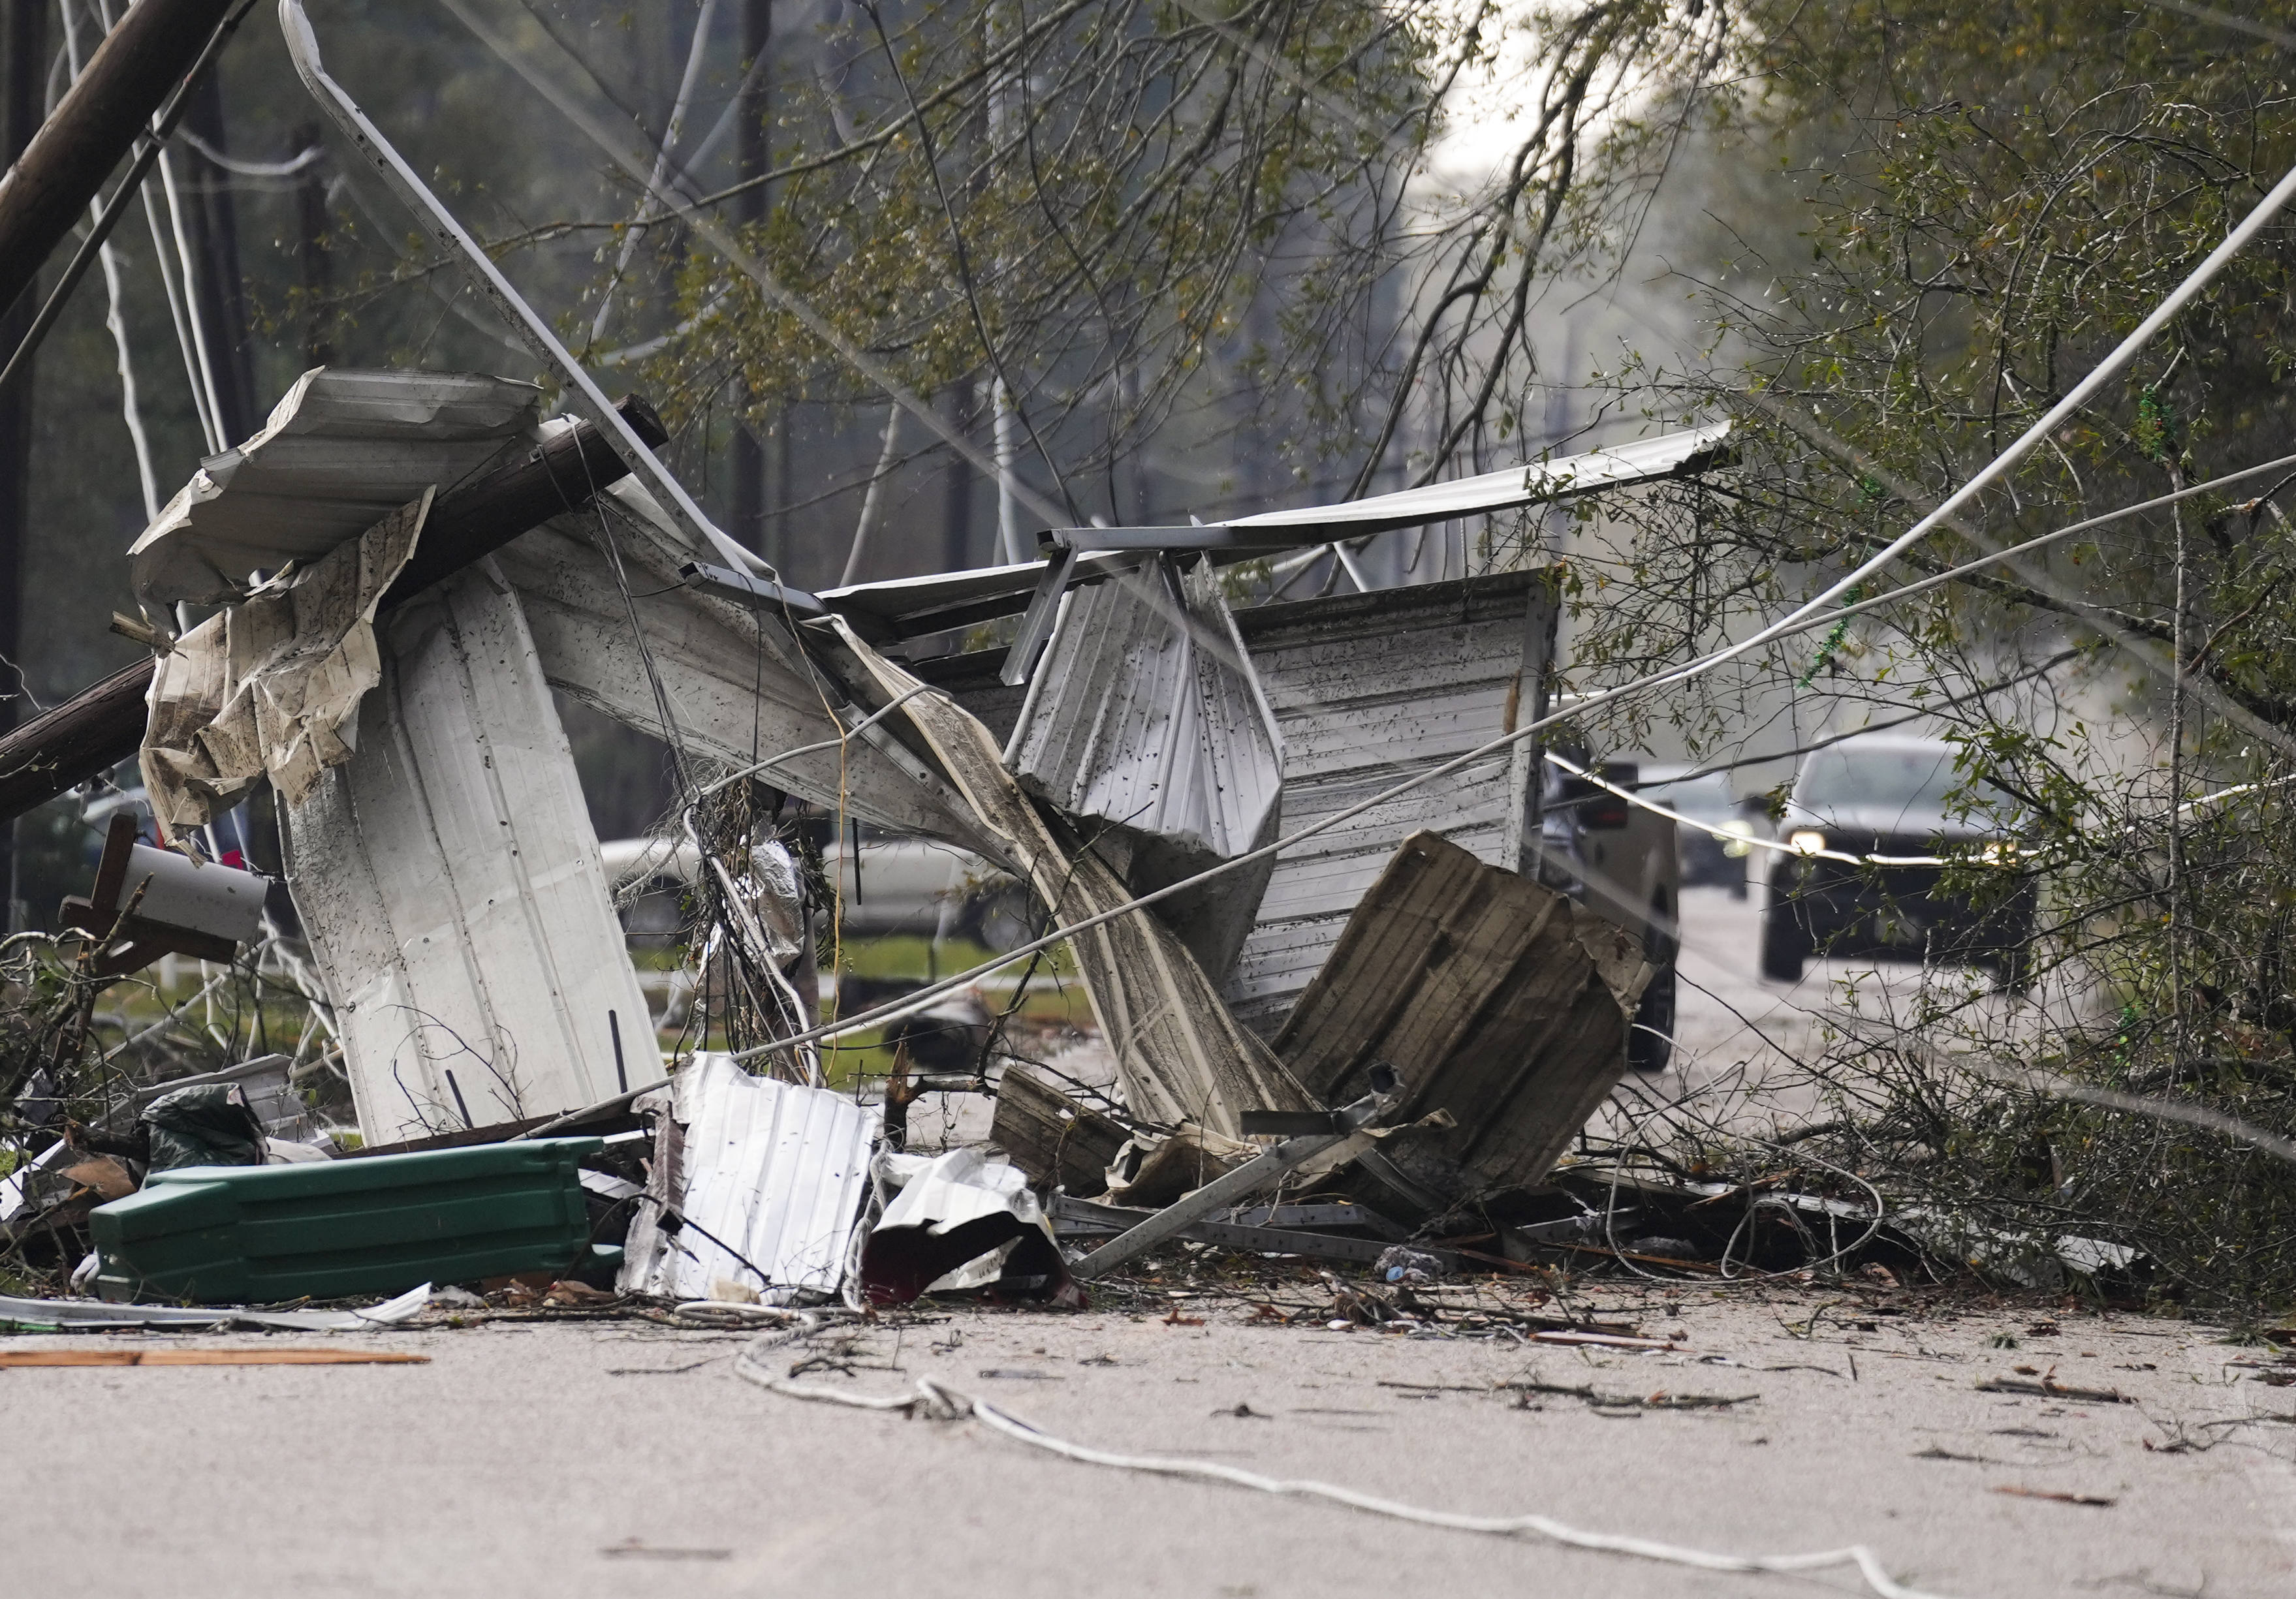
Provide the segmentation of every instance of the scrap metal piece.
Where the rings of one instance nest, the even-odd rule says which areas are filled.
[[[770,1304],[833,1298],[845,1280],[849,1242],[864,1198],[874,1138],[869,1109],[835,1093],[749,1075],[726,1055],[710,1053],[693,1059],[668,1086],[639,1099],[637,1106],[655,1113],[655,1155],[645,1194],[625,1242],[619,1290],[692,1301],[748,1290]]]
[[[1285,827],[1308,826],[1416,772],[1437,767],[1541,715],[1557,608],[1550,573],[1539,570],[1237,611],[1234,618],[1280,729]],[[1241,1021],[1263,1037],[1272,1037],[1332,951],[1348,918],[1408,834],[1431,828],[1496,867],[1525,871],[1537,841],[1538,750],[1527,742],[1365,814],[1275,859],[1257,915],[1222,992]]]
[[[1018,1063],[1008,1065],[1000,1080],[989,1140],[1036,1184],[1055,1185],[1072,1193],[1098,1193],[1106,1187],[1105,1173],[1128,1136],[1118,1123],[1034,1078]]]
[[[859,1282],[862,1297],[874,1306],[906,1303],[923,1292],[953,1292],[995,1286],[1009,1293],[1058,1300],[1070,1289],[1070,1275],[1042,1207],[1020,1169],[969,1145],[930,1160],[891,1153],[881,1158],[881,1170],[902,1185],[870,1233],[860,1256]]]
[[[1340,1144],[1391,1108],[1400,1095],[1401,1084],[1394,1070],[1376,1064],[1368,1070],[1372,1092],[1334,1113],[1335,1131],[1289,1139],[1181,1199],[1091,1253],[1072,1267],[1073,1275],[1086,1281],[1107,1273],[1175,1234],[1190,1224],[1204,1220],[1273,1184],[1284,1174]]]
[[[1046,537],[1056,548],[1102,551],[1136,549],[1259,552],[1297,547],[1570,498],[1595,492],[1697,473],[1722,462],[1732,424],[1726,421],[1602,449],[1336,504],[1301,507],[1229,519],[1223,523],[1157,527],[1055,529]]]
[[[1168,1125],[1192,1119],[1230,1136],[1244,1107],[1308,1108],[1308,1098],[1261,1042],[1236,1024],[1198,962],[1164,923],[1144,910],[1124,914],[1079,935],[1070,945],[1104,1038],[1115,1055],[1129,1111]],[[986,729],[952,701],[921,684],[832,618],[857,684],[870,678],[884,701],[902,700],[899,715],[926,746],[998,848],[1058,919],[1120,907],[1134,896],[1095,852],[1064,842],[1006,772]]]
[[[173,1301],[274,1302],[404,1292],[414,1283],[469,1281],[532,1271],[566,1273],[590,1257],[590,1226],[577,1163],[602,1147],[595,1137],[532,1141],[369,1160],[239,1167],[190,1167],[150,1174],[141,1193],[96,1208],[89,1220],[99,1263],[94,1281],[101,1298],[115,1302],[150,1298]]]
[[[1158,558],[1130,576],[1071,594],[1004,750],[1004,762],[1022,788],[1044,800],[1095,840],[1095,851],[1125,860],[1127,883],[1136,892],[1152,891],[1260,848],[1275,837],[1281,812],[1283,750],[1275,721],[1207,562],[1183,571]],[[1234,962],[1275,863],[1273,858],[1160,904],[1155,909],[1216,980]]]
[[[453,488],[499,456],[523,445],[537,419],[541,392],[537,385],[480,373],[322,367],[304,373],[280,399],[262,429],[242,444],[206,461],[128,550],[134,592],[147,604],[228,602],[245,593],[250,571],[317,558],[430,490]]]
[[[487,562],[392,612],[381,628],[382,682],[362,703],[356,757],[334,768],[284,817],[290,885],[335,1011],[363,1134],[382,1144],[590,1105],[619,1091],[612,1021],[649,1015],[616,915],[576,770],[516,594]],[[647,1039],[625,1051],[632,1087],[660,1078],[660,1056]]]
[[[1446,1111],[1456,1123],[1433,1145],[1464,1192],[1538,1182],[1625,1072],[1627,1029],[1650,971],[1636,939],[1580,904],[1515,873],[1494,866],[1431,832],[1409,837],[1354,911],[1330,956],[1278,1035],[1275,1046],[1311,1092],[1335,1097],[1390,1063],[1412,1083],[1404,1115]]]
[[[904,639],[951,630],[1025,611],[1048,632],[1054,606],[1067,587],[1123,574],[1142,550],[1202,552],[1221,565],[1264,554],[1693,474],[1727,462],[1729,423],[1725,422],[1633,443],[1344,504],[1264,512],[1215,524],[1124,529],[1059,529],[1045,536],[1056,559],[840,586],[817,596],[873,642]],[[1017,650],[1001,664],[1010,684],[1023,682],[1035,663],[1029,650]],[[1062,552],[1075,554],[1074,565],[1055,578],[1051,570]]]

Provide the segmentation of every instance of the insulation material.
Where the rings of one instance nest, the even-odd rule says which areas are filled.
[[[1535,881],[1489,864],[1431,832],[1406,839],[1355,910],[1326,964],[1303,995],[1276,1044],[1307,1088],[1331,1103],[1364,1092],[1373,1065],[1391,1064],[1407,1086],[1398,1117],[1447,1113],[1454,1126],[1396,1156],[1412,1176],[1448,1198],[1540,1181],[1625,1071],[1627,1028],[1650,972],[1638,937]]]
[[[534,384],[476,373],[320,368],[304,373],[280,401],[261,430],[236,447],[208,459],[129,549],[131,583],[140,601],[153,606],[181,601],[220,604],[245,594],[250,571],[317,558],[430,488],[448,489],[524,439],[535,427],[540,392]]]
[[[1005,750],[1004,761],[1021,785],[1095,833],[1100,851],[1124,858],[1126,881],[1137,892],[1152,891],[1259,848],[1275,838],[1280,810],[1283,757],[1275,723],[1206,559],[1183,575],[1170,561],[1157,557],[1126,576],[1071,591]],[[1273,861],[1235,872],[1156,907],[1209,972],[1225,973],[1250,927]]]
[[[355,752],[359,704],[381,676],[374,626],[376,606],[414,549],[433,495],[429,488],[277,586],[270,586],[190,630],[158,664],[147,698],[151,711],[139,762],[154,815],[172,836],[201,825],[236,805],[265,774],[291,807],[307,798],[324,769],[348,761]]]
[[[693,554],[638,492],[618,483],[589,511],[558,518],[519,537],[494,558],[517,590],[550,685],[624,723],[722,767],[746,767],[766,756],[816,745],[828,746],[762,772],[764,780],[837,813],[891,830],[932,837],[994,857],[998,849],[949,785],[881,726],[840,742],[834,706],[849,726],[866,714],[846,705],[843,691],[800,657],[783,659],[791,636],[771,620],[682,585],[677,568]]]
[[[361,707],[357,753],[286,810],[291,888],[335,1010],[363,1133],[373,1144],[576,1109],[660,1078],[645,1003],[625,947],[573,763],[515,593],[485,561],[394,610],[381,627],[381,683]],[[617,1072],[616,1029],[627,1047],[626,1086]]]
[[[1528,571],[1243,610],[1235,618],[1282,733],[1285,831],[1298,831],[1496,738],[1538,715],[1556,609],[1546,572]],[[1371,810],[1279,856],[1224,996],[1248,1028],[1272,1037],[1331,952],[1352,911],[1407,835],[1431,829],[1491,865],[1523,871],[1532,845],[1537,750],[1527,742]]]
[[[624,1246],[619,1290],[680,1300],[758,1298],[772,1304],[833,1297],[840,1290],[868,1177],[876,1120],[872,1110],[836,1093],[748,1075],[726,1054],[702,1054],[685,1064],[668,1086],[640,1098],[636,1108],[655,1115],[655,1152],[646,1192],[656,1202],[639,1206]]]
[[[1201,967],[1166,924],[1140,910],[1079,933],[1070,943],[1103,1037],[1115,1057],[1128,1109],[1143,1119],[1171,1123],[1192,1120],[1226,1136],[1239,1136],[1243,1110],[1312,1108],[1306,1093],[1262,1043],[1236,1023]],[[925,691],[906,700],[899,712],[926,743],[985,828],[997,835],[998,850],[1062,923],[1122,905],[1133,896],[1098,854],[1065,844],[1001,765],[1000,753],[983,726],[941,693]],[[838,624],[859,678],[871,676],[887,701],[924,686]]]

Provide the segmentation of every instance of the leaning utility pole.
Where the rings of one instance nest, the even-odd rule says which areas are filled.
[[[0,182],[0,311],[12,307],[36,279],[47,256],[80,222],[104,179],[127,153],[233,8],[234,0],[138,0],[112,29],[80,75]]]
[[[33,435],[33,385],[29,370],[0,394],[0,734],[18,722],[25,687],[20,668],[24,551],[30,512],[29,489]],[[0,167],[12,165],[33,139],[41,124],[46,59],[45,23],[49,0],[0,0]],[[0,831],[0,932],[15,931],[15,824],[12,816]],[[20,305],[0,308],[0,351],[12,351],[28,332],[36,309],[28,296]]]

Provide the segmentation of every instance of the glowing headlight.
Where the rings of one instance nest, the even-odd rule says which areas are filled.
[[[1790,832],[1787,840],[1790,848],[1803,855],[1814,855],[1826,849],[1826,837],[1822,832],[1809,829],[1800,829]]]
[[[1732,835],[1722,842],[1722,849],[1726,858],[1738,858],[1750,855],[1752,848],[1751,825],[1742,818],[1723,824],[1721,832]]]

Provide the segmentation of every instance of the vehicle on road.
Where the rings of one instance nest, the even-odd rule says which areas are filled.
[[[1780,832],[1796,854],[1777,856],[1770,872],[1760,953],[1762,976],[1780,982],[1797,982],[1813,955],[1866,956],[1991,966],[2002,988],[2024,988],[2035,897],[2030,879],[2005,897],[1988,896],[1984,904],[1939,887],[1947,867],[1930,864],[1866,864],[1827,858],[1820,851],[1861,857],[1929,858],[1972,853],[2013,859],[2015,846],[2007,799],[1983,789],[1967,794],[1950,743],[1911,736],[1876,734],[1854,737],[1809,755],[1796,776]]]
[[[1645,765],[1641,768],[1636,793],[1706,826],[1677,824],[1683,886],[1725,886],[1736,899],[1749,897],[1748,865],[1758,827],[1749,805],[1734,797],[1727,774],[1714,772],[1694,775],[1696,768],[1679,765]],[[1711,829],[1718,829],[1728,837],[1718,837]]]
[[[1633,761],[1613,760],[1590,765],[1581,750],[1559,746],[1554,752],[1603,780],[1600,783],[1544,762],[1538,872],[1539,881],[1579,900],[1643,939],[1645,957],[1654,969],[1628,1032],[1628,1065],[1644,1073],[1662,1070],[1670,1059],[1677,1015],[1678,925],[1682,871],[1675,823],[1611,791],[1636,789],[1641,768]]]

